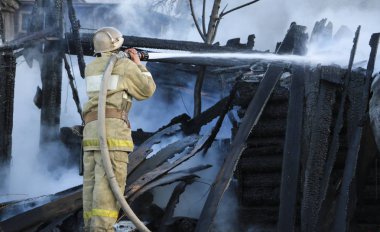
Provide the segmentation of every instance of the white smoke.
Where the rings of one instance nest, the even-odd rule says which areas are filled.
[[[326,18],[333,23],[333,35],[337,32],[341,26],[346,26],[351,30],[351,34],[343,40],[331,45],[329,51],[324,50],[323,52],[328,52],[330,57],[335,57],[337,58],[346,57],[346,62],[336,62],[341,65],[347,65],[354,35],[356,29],[360,24],[362,28],[355,62],[368,60],[370,49],[368,44],[372,33],[380,32],[380,2],[376,0],[364,0],[360,1],[350,0],[340,0],[334,1],[324,0],[320,1],[306,0],[287,0],[283,1],[271,0],[261,0],[261,1],[225,16],[220,25],[219,33],[215,40],[224,42],[230,38],[239,37],[244,41],[247,36],[253,32],[256,36],[255,49],[264,50],[268,49],[274,51],[276,43],[282,40],[291,22],[296,22],[297,24],[307,26],[309,37],[316,21]],[[230,2],[228,8],[232,8],[239,5],[248,2],[243,0],[235,1],[221,1],[224,2]],[[320,55],[321,48],[311,48],[309,55]],[[378,61],[376,71],[380,69]]]
[[[68,154],[65,148],[60,144],[54,144],[48,147],[51,152],[39,151],[40,117],[40,110],[34,105],[33,100],[37,86],[41,86],[40,77],[40,71],[38,63],[34,62],[33,68],[29,68],[23,58],[21,57],[17,59],[16,74],[14,109],[14,114],[12,154],[12,158],[9,171],[2,179],[4,187],[0,189],[0,202],[13,200],[17,200],[55,193],[80,184],[82,179],[78,174],[78,169],[74,167],[67,170],[65,160]],[[52,157],[57,158],[61,161],[52,171],[48,165]],[[66,94],[63,90],[62,100],[66,98]],[[63,87],[67,82],[64,74]],[[63,102],[62,106],[67,105]]]

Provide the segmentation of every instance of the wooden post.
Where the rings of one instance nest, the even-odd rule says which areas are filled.
[[[278,227],[278,231],[290,232],[294,231],[294,227],[296,215],[297,185],[298,185],[301,154],[302,131],[304,98],[304,79],[306,75],[305,67],[295,66],[292,78],[290,92],[287,122],[286,135],[283,155],[282,170],[280,201]]]
[[[62,73],[62,56],[61,37],[63,32],[62,29],[62,0],[50,0],[46,1],[43,1],[42,6],[45,10],[44,14],[45,20],[44,20],[46,28],[56,28],[55,37],[50,37],[44,44],[43,57],[41,67],[42,97],[41,118],[40,141],[40,145],[42,146],[50,142],[54,142],[58,139],[60,120]]]
[[[360,149],[362,136],[365,124],[364,124],[367,119],[366,114],[368,111],[368,103],[371,79],[373,74],[378,47],[380,40],[380,32],[372,35],[370,42],[371,51],[367,67],[365,84],[363,88],[362,104],[359,112],[361,116],[357,122],[351,138],[347,155],[340,191],[337,200],[337,207],[335,213],[335,220],[333,226],[333,231],[349,231],[350,222],[353,215],[354,207],[355,204],[351,203],[356,199],[356,179],[358,156]]]
[[[16,59],[12,51],[6,51],[1,54],[0,59],[0,164],[5,164],[9,163],[11,159],[12,141],[13,117],[14,95],[15,76],[16,66]]]
[[[338,84],[327,81],[331,76],[338,76],[340,73],[340,69],[335,67],[330,67],[322,66],[320,71],[316,70],[317,73],[321,72],[320,81],[320,88],[311,125],[310,124],[311,131],[308,155],[306,163],[304,178],[303,194],[301,210],[301,231],[316,231],[317,225],[317,212],[320,202],[320,192],[322,184],[322,178],[325,170],[325,166],[327,157],[330,138],[330,129],[333,122],[333,109],[336,99],[336,93],[339,86]]]

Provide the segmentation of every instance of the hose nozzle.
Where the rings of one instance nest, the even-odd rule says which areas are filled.
[[[140,50],[139,52],[138,50],[138,55],[141,61],[148,61],[149,59],[149,53],[146,51]]]
[[[148,61],[149,59],[149,53],[147,51],[143,50],[137,50],[137,53],[141,61]],[[124,51],[130,47],[126,47],[122,46],[121,49],[121,51]],[[125,52],[128,58],[131,59],[130,54],[127,52]]]

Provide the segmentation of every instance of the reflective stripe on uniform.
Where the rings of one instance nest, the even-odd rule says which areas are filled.
[[[108,217],[113,218],[117,218],[118,216],[118,211],[111,210],[97,209],[92,209],[92,216]]]
[[[83,213],[83,217],[84,219],[88,219],[91,218],[92,215],[91,211],[84,211]]]
[[[118,218],[118,211],[111,210],[99,209],[93,209],[90,211],[84,211],[83,217],[85,218],[83,219],[88,219],[94,216],[104,217],[117,218]]]
[[[100,91],[101,84],[103,76],[104,75],[95,75],[93,76],[88,76],[85,78],[86,84],[86,91],[89,92],[96,92]],[[108,90],[116,90],[119,78],[119,75],[111,75],[108,79]]]
[[[152,77],[151,73],[149,72],[142,72],[143,75],[150,77]]]
[[[133,149],[134,146],[132,141],[131,140],[113,139],[107,138],[107,144],[109,148],[118,147],[124,147]],[[86,147],[96,147],[100,146],[100,141],[97,139],[87,139],[83,140],[83,146]]]

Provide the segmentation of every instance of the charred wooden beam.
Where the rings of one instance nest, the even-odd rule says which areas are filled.
[[[1,40],[4,45],[5,42],[5,29],[4,25],[3,14],[1,10],[0,13],[0,34]]]
[[[23,48],[39,41],[44,41],[49,39],[53,39],[55,35],[56,28],[48,28],[42,31],[32,33],[16,39],[6,43],[0,46],[0,51],[15,50],[22,48]],[[56,36],[55,39],[57,38]]]
[[[63,58],[65,67],[69,81],[70,86],[72,91],[73,99],[76,105],[77,109],[77,111],[81,118],[83,126],[84,124],[84,120],[82,114],[82,110],[80,102],[79,97],[78,91],[74,83],[75,81],[74,77],[71,72],[69,63],[68,62],[65,54],[63,54]]]
[[[163,137],[172,135],[177,133],[181,130],[180,125],[176,124],[175,124],[155,134],[138,147],[138,148],[129,155],[128,174],[129,175],[131,175],[138,165],[140,165],[150,153],[152,151],[151,148],[154,144],[160,143]]]
[[[333,226],[333,231],[349,231],[349,226],[350,220],[353,215],[353,210],[355,206],[356,191],[355,186],[355,178],[357,170],[358,152],[359,154],[361,139],[362,141],[363,128],[367,119],[366,115],[368,112],[368,101],[372,76],[374,69],[377,51],[380,40],[380,33],[372,34],[370,42],[371,51],[367,67],[365,85],[363,88],[363,93],[360,118],[354,131],[347,155],[341,187],[337,202],[337,206],[335,216],[335,220]]]
[[[330,181],[330,177],[332,173],[333,168],[335,164],[336,158],[340,145],[339,141],[341,130],[343,126],[344,115],[347,95],[348,95],[349,84],[351,80],[351,74],[358,41],[360,32],[360,25],[356,32],[351,52],[350,57],[348,68],[346,72],[345,77],[342,95],[340,99],[338,112],[337,114],[332,137],[329,148],[328,155],[322,181],[321,190],[321,200],[319,208],[317,212],[319,224],[322,225],[322,221],[326,221],[323,219],[327,214],[327,208],[331,208],[333,197],[326,198],[329,186]]]
[[[308,34],[304,32],[306,31],[306,27],[301,25],[297,25],[294,21],[292,24],[291,22],[290,28],[281,44],[276,51],[277,54],[286,54],[305,55],[307,52],[307,44]]]
[[[202,165],[191,168],[187,170],[179,171],[167,174],[164,176],[161,175],[166,173],[178,165],[174,164],[175,165],[169,165],[165,165],[157,172],[158,169],[151,171],[156,172],[155,174],[159,173],[156,178],[151,178],[145,182],[140,180],[133,183],[131,188],[127,188],[125,196],[128,200],[132,202],[141,195],[147,191],[155,187],[167,185],[175,182],[182,181],[192,182],[196,178],[200,178],[193,173],[210,168],[213,165]],[[163,170],[168,167],[170,169]],[[150,177],[147,174],[146,177]],[[181,162],[177,163],[180,164]],[[139,184],[144,183],[141,185]]]
[[[356,177],[357,183],[356,185],[358,197],[362,202],[367,202],[371,204],[375,199],[376,203],[378,198],[377,194],[378,194],[377,188],[378,180],[377,176],[378,174],[376,168],[377,166],[377,157],[379,156],[379,152],[376,147],[375,139],[370,127],[370,123],[367,121],[363,129],[363,133],[360,148],[358,160]],[[374,175],[370,175],[372,167],[375,167],[375,170],[373,171]]]
[[[311,132],[309,152],[305,169],[302,204],[301,211],[301,225],[302,231],[316,231],[317,227],[317,215],[316,213],[319,207],[320,201],[321,180],[323,176],[328,150],[330,134],[330,129],[333,119],[333,108],[335,103],[336,97],[337,86],[329,82],[321,80],[320,88],[316,108],[311,127]],[[333,67],[322,67],[321,76],[326,75],[336,75],[340,69]]]
[[[217,209],[218,205],[223,194],[227,188],[241,154],[246,147],[246,141],[252,129],[257,123],[266,104],[273,90],[283,71],[283,66],[270,66],[257,91],[254,97],[250,103],[235,138],[234,138],[230,155],[225,160],[215,180],[208,197],[204,206],[197,226],[196,231],[209,231]]]
[[[179,165],[192,157],[202,150],[205,143],[210,136],[210,132],[202,136],[202,137],[197,143],[195,146],[189,153],[178,159],[172,163],[167,162],[158,167],[142,176],[137,180],[135,182],[128,186],[126,186],[125,195],[127,196],[131,196],[147,185],[151,182],[165,174]]]
[[[14,98],[15,77],[16,67],[16,59],[14,56],[12,51],[3,52],[0,56],[0,164],[7,164],[10,162],[12,154],[12,140],[13,120]]]
[[[69,19],[72,27],[72,31],[76,52],[77,50],[77,54],[78,64],[79,68],[81,77],[84,78],[85,76],[85,64],[83,55],[83,51],[79,32],[80,26],[80,22],[76,18],[75,11],[72,0],[67,0],[68,6],[68,11]]]
[[[235,48],[225,47],[210,45],[204,43],[185,41],[181,41],[160,39],[143,37],[129,36],[124,36],[124,41],[123,46],[128,47],[133,47],[150,48],[172,50],[190,51],[197,52],[225,52],[238,51],[239,49]],[[83,49],[83,54],[91,57],[94,53],[93,38],[94,33],[81,33],[81,42]],[[66,52],[73,55],[78,53],[75,47],[75,37],[73,33],[66,33],[65,36],[67,41],[68,47],[66,47]],[[241,49],[240,51],[251,51],[253,50],[247,49]]]
[[[220,201],[230,182],[237,164],[243,151],[246,147],[246,141],[251,131],[257,123],[263,110],[266,105],[271,94],[283,71],[284,65],[270,65],[264,77],[260,83],[257,91],[250,103],[236,135],[233,141],[230,154],[226,159],[217,176],[204,206],[197,225],[196,231],[209,231],[210,229]],[[305,52],[305,44],[307,37],[305,33],[306,28],[292,23],[290,28],[277,52],[280,54],[288,53],[301,54]]]
[[[312,43],[316,43],[317,45],[320,43],[327,43],[327,42],[332,40],[333,29],[333,25],[331,22],[327,22],[327,19],[325,18],[321,20],[316,22],[313,29],[311,34],[310,41]]]
[[[301,155],[302,133],[303,112],[304,100],[304,79],[306,74],[305,67],[296,66],[293,70],[290,92],[287,124],[283,156],[282,175],[281,184],[280,203],[279,214],[278,229],[279,231],[290,232],[294,231],[295,225],[297,192]]]
[[[129,36],[124,36],[124,40],[123,47],[130,47],[147,48],[171,50],[177,50],[204,53],[210,52],[247,53],[264,53],[260,51],[254,51],[250,49],[242,49],[223,46],[211,45],[196,42],[184,41],[168,40],[152,38]],[[189,57],[178,57],[154,58],[152,57],[148,60],[160,62],[191,64],[213,66],[233,66],[253,63],[252,59],[214,59],[210,57],[193,58]],[[90,56],[94,56],[93,40],[92,42],[93,34],[91,33],[83,33],[80,37],[83,50],[83,55]],[[66,42],[64,43],[66,46],[65,52],[74,56],[80,52],[75,47],[75,39],[73,33],[66,33]]]
[[[44,43],[44,47],[43,58],[41,66],[42,97],[41,117],[40,140],[40,144],[44,145],[50,142],[58,141],[60,120],[61,104],[62,71],[62,49],[60,40],[51,40]],[[46,10],[45,21],[47,27],[58,28],[55,32],[58,39],[62,33],[62,0],[52,1],[54,0],[49,0],[42,3]]]
[[[181,194],[185,191],[186,187],[189,183],[183,181],[178,184],[177,185],[173,191],[173,192],[169,200],[165,209],[165,213],[162,219],[160,227],[159,232],[163,232],[167,231],[168,228],[167,228],[170,224],[169,222],[172,217],[176,206],[179,201],[179,198]]]
[[[0,231],[6,231],[13,232],[22,231],[36,231],[32,228],[34,228],[51,220],[57,217],[70,213],[79,209],[82,207],[82,190],[80,189],[72,188],[76,191],[71,192],[68,189],[69,193],[61,197],[46,204],[25,212],[24,212],[0,222]]]
[[[171,119],[171,121],[167,124],[159,128],[155,133],[157,133],[166,128],[179,123],[182,124],[184,124],[191,119],[190,116],[184,113],[184,114],[179,115]]]
[[[226,115],[231,109],[232,105],[236,95],[237,89],[235,84],[230,92],[230,94],[226,103],[224,107],[220,113],[219,117],[215,125],[212,130],[211,135],[206,142],[204,146],[205,151],[207,152],[207,151],[211,146],[217,135],[221,127],[223,122]]]
[[[186,148],[195,144],[199,138],[199,136],[189,136],[185,138],[177,141],[169,145],[157,152],[157,154],[141,163],[128,177],[127,182],[127,186],[135,181],[141,176],[152,170],[160,165],[170,158],[174,157],[175,154],[182,152]]]
[[[210,122],[215,118],[220,115],[221,110],[222,111],[223,107],[225,107],[228,102],[229,97],[225,97],[209,108],[196,117],[183,124],[182,129],[183,127],[183,131],[187,134],[199,133],[200,130],[203,125],[205,125]]]

